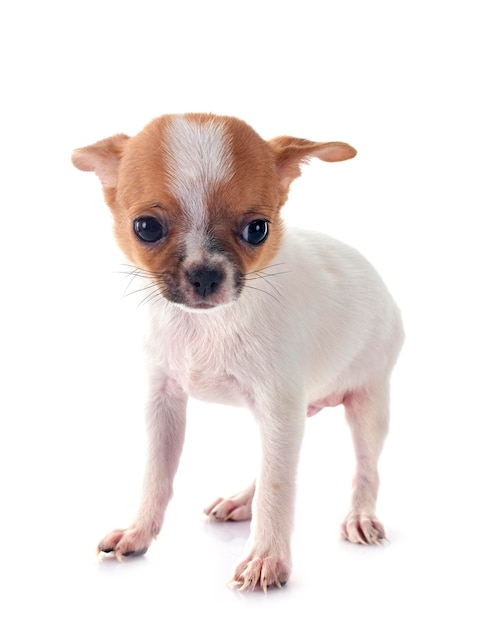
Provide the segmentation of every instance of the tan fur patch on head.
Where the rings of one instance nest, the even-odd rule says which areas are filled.
[[[225,118],[235,170],[231,178],[223,183],[216,189],[212,204],[218,206],[228,215],[239,231],[252,220],[262,219],[269,222],[269,236],[261,246],[255,247],[244,245],[238,237],[230,240],[236,255],[240,257],[246,272],[254,271],[269,264],[279,248],[282,235],[282,224],[279,211],[281,207],[278,174],[273,153],[268,144],[247,124],[235,118]]]

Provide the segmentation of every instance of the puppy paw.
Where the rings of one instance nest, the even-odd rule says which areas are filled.
[[[117,560],[121,561],[122,557],[135,556],[140,556],[146,553],[153,538],[146,530],[135,527],[123,530],[117,529],[106,535],[98,545],[97,550],[98,554],[102,553],[113,553]]]
[[[204,513],[213,519],[221,521],[242,521],[251,519],[251,503],[240,503],[232,498],[225,499],[219,498],[203,511]]]
[[[247,590],[252,591],[259,588],[266,592],[269,587],[276,587],[280,588],[285,585],[289,577],[290,567],[285,563],[284,559],[277,557],[267,557],[263,558],[249,558],[243,561],[237,568],[234,577],[231,582],[241,591]]]
[[[373,515],[368,515],[364,513],[350,513],[345,520],[342,526],[342,534],[344,538],[353,543],[370,544],[374,544],[379,545],[382,540],[386,539],[384,528],[380,521]]]
[[[251,506],[255,488],[253,483],[250,487],[227,499],[219,498],[204,510],[204,513],[213,519],[221,521],[241,521],[251,519]]]

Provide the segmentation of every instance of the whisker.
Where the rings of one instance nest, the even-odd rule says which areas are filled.
[[[144,269],[134,265],[130,264],[122,263],[121,267],[129,268],[126,270],[122,270],[114,273],[117,273],[129,275],[136,274],[147,277],[156,277],[157,273],[153,272],[150,270]]]
[[[282,295],[281,292],[276,285],[275,285],[269,280],[266,277],[262,276],[261,278],[272,288],[273,288],[276,293],[280,296]],[[273,274],[272,276],[274,276]]]
[[[252,273],[256,273],[257,275],[258,276],[250,277],[245,276],[245,280],[255,280],[269,278],[285,274],[290,273],[290,270],[286,270],[288,271],[278,272],[268,274],[260,272],[250,272]]]
[[[158,289],[157,285],[153,283],[150,283],[150,284],[135,290],[129,292],[125,291],[123,295],[123,297],[127,297],[143,291],[145,291],[149,289]]]
[[[258,291],[263,293],[272,298],[277,302],[281,305],[281,301],[274,295],[264,290],[254,286],[246,285],[245,286],[246,288]]]
[[[122,263],[121,266],[127,268],[113,273],[124,274],[122,280],[128,279],[129,281],[126,286],[122,297],[126,297],[149,290],[151,290],[139,304],[138,306],[140,306],[151,300],[153,296],[157,295],[160,291],[156,282],[159,277],[158,273],[143,269],[128,263]],[[134,280],[138,278],[151,281],[147,284],[137,289],[130,290]]]
[[[244,275],[244,281],[246,287],[260,291],[268,295],[280,303],[282,303],[282,293],[277,285],[272,282],[271,279],[277,276],[288,273],[292,270],[288,270],[273,272],[268,271],[272,269],[284,265],[284,263],[274,263],[259,269],[255,270]],[[264,289],[249,285],[249,281],[255,281],[258,280],[263,280],[269,287],[273,289],[276,295],[275,295]]]
[[[118,271],[113,273],[125,275],[124,276],[124,278],[133,277],[137,277],[146,278],[150,279],[157,278],[157,274],[155,273],[150,272],[146,272],[137,268],[135,268],[131,271]]]
[[[124,290],[123,297],[125,297],[126,296],[129,289],[130,289],[133,282],[138,276],[138,274],[134,272]]]
[[[263,272],[271,268],[275,267],[286,264],[282,262],[278,263],[272,264],[271,265],[265,266],[256,270],[254,270],[245,274],[245,276],[256,273]]]
[[[138,307],[148,304],[151,302],[153,303],[158,301],[158,299],[156,298],[162,299],[162,295],[157,286],[154,286],[154,290],[151,293],[147,294],[139,304]]]

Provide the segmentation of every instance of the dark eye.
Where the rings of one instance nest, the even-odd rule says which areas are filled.
[[[145,217],[141,217],[134,220],[133,224],[134,232],[139,239],[146,243],[155,243],[164,237],[166,233],[162,224],[156,218],[149,216]]]
[[[259,245],[264,242],[268,235],[269,230],[268,221],[261,219],[257,219],[249,223],[244,229],[241,234],[241,237],[248,243],[255,246]]]

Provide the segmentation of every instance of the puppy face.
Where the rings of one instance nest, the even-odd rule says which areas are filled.
[[[245,274],[268,265],[278,246],[281,234],[277,174],[271,151],[264,141],[245,125],[205,116],[191,117],[163,117],[153,122],[140,134],[128,142],[119,170],[116,196],[113,209],[118,240],[126,255],[138,266],[150,271],[155,277],[164,296],[171,301],[193,309],[206,309],[235,300],[242,289]]]
[[[313,154],[324,160],[341,160],[354,156],[354,149],[342,143],[320,144],[284,136],[267,143],[245,123],[234,118],[200,114],[160,116],[136,136],[118,135],[74,152],[73,162],[79,169],[95,171],[102,182],[106,201],[114,216],[116,237],[121,248],[134,265],[149,273],[166,299],[192,310],[206,310],[235,301],[243,289],[246,277],[268,266],[279,248],[283,233],[279,210],[286,199],[290,182],[300,174],[299,164]]]

